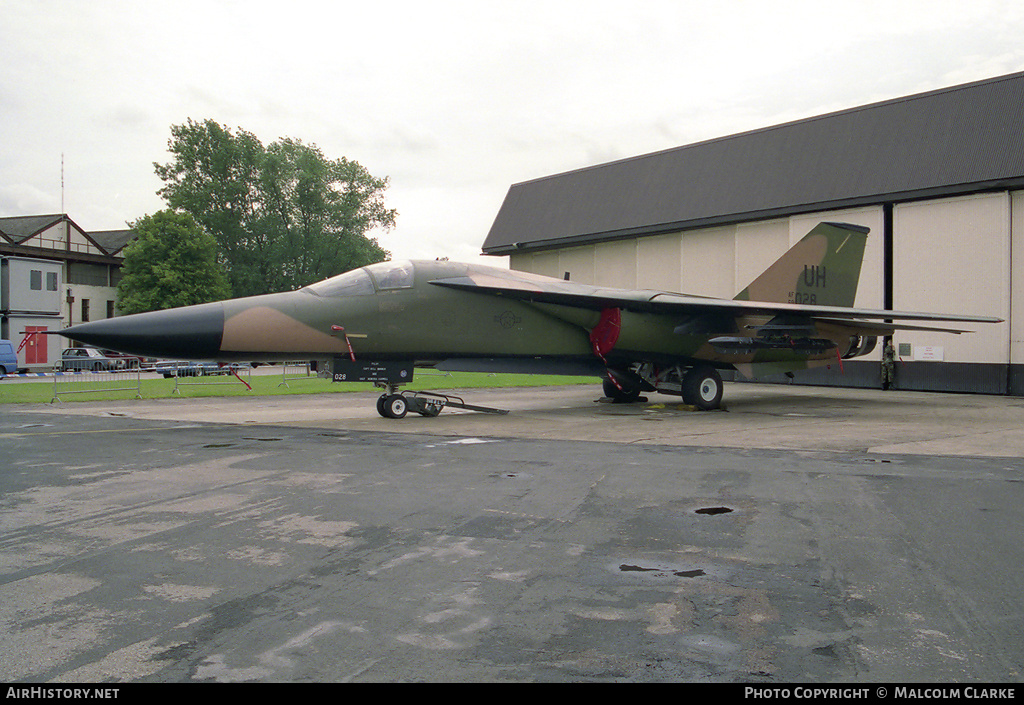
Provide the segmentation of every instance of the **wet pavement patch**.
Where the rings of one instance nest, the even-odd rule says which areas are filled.
[[[622,572],[656,572],[664,575],[671,574],[678,577],[685,577],[689,578],[702,576],[706,574],[704,570],[698,569],[678,571],[672,571],[661,568],[637,566],[639,565],[620,564],[619,569]]]
[[[695,514],[711,515],[715,515],[729,513],[733,511],[731,508],[725,507],[708,507],[695,510]]]

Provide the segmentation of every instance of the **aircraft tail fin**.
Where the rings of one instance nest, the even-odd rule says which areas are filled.
[[[801,304],[825,306],[853,307],[869,229],[858,225],[822,222],[818,225],[736,296],[735,300]]]

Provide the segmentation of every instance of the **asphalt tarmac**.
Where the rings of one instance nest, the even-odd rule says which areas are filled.
[[[598,387],[466,391],[466,402],[510,409],[507,417],[448,409],[436,418],[381,419],[369,394],[0,406],[0,682],[550,682],[909,683],[1020,682],[1024,657],[1024,398],[729,384],[725,412],[692,412],[669,396],[630,406],[598,402]]]

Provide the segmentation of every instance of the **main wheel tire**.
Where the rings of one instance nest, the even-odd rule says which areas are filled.
[[[688,371],[684,377],[682,387],[684,402],[703,410],[712,410],[720,407],[723,391],[723,384],[720,374],[715,368],[708,366],[699,366]]]
[[[603,392],[605,396],[612,399],[613,403],[632,403],[638,401],[640,397],[640,390],[638,385],[632,389],[628,384],[620,383],[622,388],[609,378],[605,378],[602,384]]]
[[[386,397],[383,407],[385,417],[395,419],[401,419],[408,413],[408,405],[405,397],[400,394],[394,394]]]
[[[387,398],[388,394],[381,394],[378,398],[376,402],[376,408],[379,415],[386,418],[388,417],[385,411],[385,402]]]

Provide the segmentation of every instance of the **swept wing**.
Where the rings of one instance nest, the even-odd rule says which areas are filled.
[[[750,301],[704,297],[645,289],[629,290],[598,287],[508,270],[499,274],[492,270],[479,276],[470,271],[466,276],[437,279],[429,282],[434,285],[530,302],[551,304],[595,310],[614,308],[641,313],[657,313],[682,316],[720,315],[782,317],[792,320],[800,319],[854,326],[869,334],[883,335],[897,329],[930,330],[954,333],[971,332],[955,328],[901,324],[895,321],[977,323],[997,323],[1003,320],[996,317],[882,310],[862,308]]]

